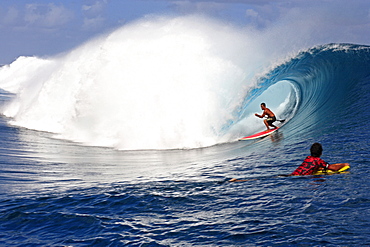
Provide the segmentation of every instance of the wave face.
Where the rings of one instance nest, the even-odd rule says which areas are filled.
[[[352,105],[359,104],[359,99],[358,94],[362,94],[360,85],[368,83],[370,74],[370,47],[366,46],[349,44],[327,44],[329,45],[317,46],[299,54],[288,62],[279,66],[273,70],[265,77],[260,79],[262,84],[266,86],[282,81],[289,81],[294,87],[297,94],[297,110],[289,123],[290,127],[295,130],[307,128],[323,128],[326,124],[330,124],[334,127],[341,127],[337,125],[339,118],[346,118],[340,114]],[[369,104],[363,101],[364,106]],[[357,121],[351,121],[351,125]],[[289,107],[285,109],[289,112]]]
[[[262,99],[275,99],[269,106],[282,118],[288,118],[291,128],[303,125],[310,125],[319,119],[316,113],[325,114],[320,109],[334,107],[349,87],[369,74],[369,48],[364,46],[337,44],[316,47],[301,53],[266,73],[261,68],[272,67],[271,61],[280,57],[278,50],[273,58],[259,38],[247,32],[207,19],[182,17],[171,19],[160,19],[136,22],[89,42],[67,54],[48,59],[21,57],[11,64],[0,69],[0,87],[17,95],[1,108],[2,113],[10,118],[12,124],[32,129],[55,133],[56,137],[95,146],[105,146],[123,150],[197,148],[233,141],[262,127],[260,119],[256,119],[253,114]],[[277,89],[271,90],[274,85]]]

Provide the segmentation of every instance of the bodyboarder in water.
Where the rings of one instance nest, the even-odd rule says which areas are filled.
[[[326,162],[320,158],[322,154],[323,149],[321,144],[319,143],[315,143],[311,146],[310,151],[311,155],[307,157],[306,158],[302,163],[295,171],[290,174],[286,175],[279,175],[279,177],[299,176],[306,175],[313,175],[318,171],[322,170],[325,172],[329,170],[334,171],[338,171],[343,168],[347,166],[349,167],[351,165],[348,163],[344,163],[330,164]],[[234,178],[227,181],[230,182],[242,182],[254,180],[258,180],[256,179],[238,179]]]
[[[337,171],[344,167],[349,165],[348,163],[344,163],[330,164],[326,162],[320,158],[322,154],[323,149],[321,144],[319,143],[315,143],[311,146],[310,151],[311,155],[307,157],[299,167],[292,173],[288,176],[307,175],[311,175],[320,170],[328,170]]]
[[[274,129],[278,128],[274,125],[272,124],[276,121],[276,117],[274,113],[268,108],[267,108],[265,103],[261,103],[261,108],[263,111],[264,112],[260,115],[256,113],[255,116],[262,118],[266,116],[268,118],[264,119],[264,123],[268,131],[269,129],[270,131],[270,127],[269,126],[273,127],[273,129]]]

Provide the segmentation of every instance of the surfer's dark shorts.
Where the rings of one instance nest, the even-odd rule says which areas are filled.
[[[274,116],[275,117],[270,117],[266,119],[268,124],[270,125],[274,122],[276,121],[276,117]]]

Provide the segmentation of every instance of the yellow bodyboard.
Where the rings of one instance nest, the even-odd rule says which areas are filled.
[[[347,170],[351,167],[349,166],[344,166],[344,167],[337,171],[329,170],[320,170],[314,173],[313,175],[326,175],[333,174],[344,173],[348,172]]]

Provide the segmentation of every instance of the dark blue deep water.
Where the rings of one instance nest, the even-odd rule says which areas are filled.
[[[37,131],[13,126],[5,116],[0,116],[0,246],[370,246],[370,157],[369,153],[370,135],[369,127],[370,111],[370,47],[342,43],[311,48],[272,70],[260,80],[261,87],[246,96],[244,108],[236,111],[240,118],[252,99],[274,84],[283,81],[291,83],[297,92],[290,103],[296,107],[296,111],[284,113],[292,117],[275,135],[259,140],[243,142],[234,142],[203,148],[179,150],[120,151],[109,148],[89,147],[51,137],[50,133]],[[349,173],[323,176],[283,177],[277,175],[291,173],[309,153],[309,148],[314,141],[322,143],[324,150],[322,158],[329,163],[347,162],[352,165]],[[2,103],[7,101],[14,96],[2,90],[1,95]],[[244,182],[227,182],[232,178],[243,178]]]

